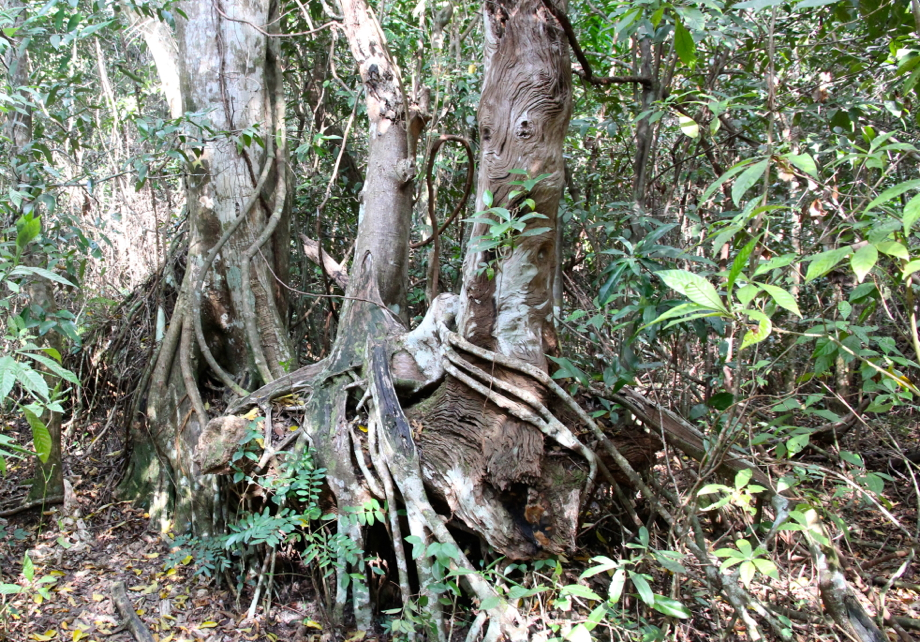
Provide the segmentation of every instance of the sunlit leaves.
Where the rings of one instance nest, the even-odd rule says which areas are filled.
[[[870,244],[866,244],[855,252],[850,259],[851,266],[855,273],[858,281],[860,284],[878,261],[878,251],[876,247]]]
[[[664,270],[656,273],[669,287],[684,295],[693,302],[703,307],[728,313],[726,308],[714,287],[703,277],[684,270]]]

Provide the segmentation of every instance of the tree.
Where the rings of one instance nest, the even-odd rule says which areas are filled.
[[[244,392],[242,385],[276,379],[293,359],[286,328],[287,302],[283,284],[288,272],[289,205],[285,119],[277,42],[251,25],[274,24],[269,2],[223,8],[216,4],[189,2],[176,20],[177,69],[168,56],[157,56],[157,67],[166,86],[180,86],[186,136],[188,226],[186,267],[169,328],[158,351],[145,394],[147,400],[146,420],[135,425],[131,469],[123,485],[124,493],[152,497],[154,519],[165,520],[168,513],[182,529],[189,524],[197,531],[210,533],[216,488],[213,478],[202,478],[190,457],[208,416],[197,385],[206,363],[212,376],[236,393]],[[161,30],[147,30],[147,39],[158,42],[169,35]],[[169,51],[173,45],[160,43],[156,50]]]

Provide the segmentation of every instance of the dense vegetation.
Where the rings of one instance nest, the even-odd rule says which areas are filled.
[[[0,487],[10,491],[0,515],[33,522],[51,505],[74,506],[73,478],[111,475],[83,511],[116,498],[140,507],[171,550],[167,566],[191,565],[203,580],[233,592],[239,611],[268,625],[295,577],[308,577],[321,616],[299,622],[343,639],[359,629],[394,639],[726,639],[911,639],[918,591],[914,555],[920,540],[918,388],[920,384],[920,3],[867,0],[610,1],[422,2],[266,2],[261,19],[220,1],[114,2],[8,0],[0,10],[0,53],[4,66],[0,179],[0,305],[6,328],[0,360]],[[23,639],[55,580],[26,554],[0,573],[0,638]],[[466,487],[449,465],[460,423],[496,452]],[[520,15],[541,25],[511,53],[502,47]],[[404,376],[405,353],[419,364],[429,348],[443,366]],[[113,456],[102,470],[88,459],[98,442]]]

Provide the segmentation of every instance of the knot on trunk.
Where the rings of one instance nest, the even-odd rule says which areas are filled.
[[[236,451],[241,447],[241,443],[249,429],[250,421],[244,417],[230,415],[211,419],[199,438],[193,459],[202,474],[225,474],[231,471],[231,462]]]

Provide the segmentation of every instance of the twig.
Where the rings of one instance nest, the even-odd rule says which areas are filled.
[[[136,613],[133,605],[127,595],[125,588],[124,582],[119,581],[112,584],[111,588],[113,601],[119,612],[124,620],[124,624],[131,632],[137,642],[154,642],[154,638]]]
[[[649,87],[653,86],[650,78],[641,76],[607,77],[598,77],[594,76],[591,66],[579,44],[574,30],[565,13],[554,4],[553,0],[543,0],[543,3],[559,23],[567,37],[570,46],[583,71],[575,73],[588,82],[595,85],[606,85],[620,83],[636,83]]]

